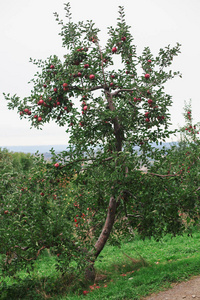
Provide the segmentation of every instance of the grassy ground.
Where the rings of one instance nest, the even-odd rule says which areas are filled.
[[[90,286],[79,280],[73,280],[72,276],[61,277],[55,270],[54,266],[56,262],[55,258],[47,254],[38,261],[36,269],[29,277],[24,273],[20,274],[21,279],[16,280],[12,278],[0,279],[1,284],[0,289],[0,299],[47,299],[64,300],[68,299],[72,300],[85,298],[90,299],[140,299],[144,296],[170,286],[171,283],[188,279],[191,275],[200,275],[200,230],[196,228],[189,238],[187,234],[173,238],[166,236],[162,241],[158,242],[152,239],[143,241],[136,237],[134,241],[130,241],[124,242],[122,247],[107,246],[104,250],[101,257],[95,264],[97,271],[97,278],[95,284]]]

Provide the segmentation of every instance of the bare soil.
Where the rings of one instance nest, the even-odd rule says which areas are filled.
[[[173,284],[171,285],[171,289],[164,291],[160,292],[157,294],[153,294],[147,297],[141,299],[146,300],[193,300],[200,299],[200,276],[194,276],[196,277],[192,277],[189,281],[180,283]]]

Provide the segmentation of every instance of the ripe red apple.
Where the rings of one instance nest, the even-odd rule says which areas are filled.
[[[150,122],[150,119],[148,118],[145,119],[146,122]]]
[[[54,92],[57,93],[57,88],[54,88]]]
[[[69,85],[67,83],[63,83],[63,88],[65,88]]]
[[[83,108],[83,109],[85,112],[88,108],[86,104]]]
[[[44,102],[41,98],[37,103],[38,105],[42,105]]]
[[[112,81],[110,84],[111,87],[115,85],[114,84]]]
[[[56,67],[53,65],[51,65],[50,68],[53,69]]]
[[[8,210],[6,210],[5,209],[4,214],[8,214]]]
[[[113,75],[109,76],[113,79],[115,78],[115,75]]]
[[[89,68],[89,64],[86,64],[85,63],[84,68],[88,69],[86,68]]]
[[[48,86],[45,84],[42,86],[45,88]]]
[[[26,107],[24,110],[25,113],[28,113],[29,111],[28,107],[27,109]]]
[[[37,118],[39,117],[36,115],[34,115],[35,120]]]
[[[38,122],[41,122],[42,121],[42,117],[38,117]]]
[[[42,196],[44,196],[44,193],[42,192],[39,194]]]
[[[57,106],[61,105],[61,104],[58,100],[56,103]]]
[[[146,118],[149,114],[149,112],[146,112],[145,115]]]
[[[121,39],[122,41],[126,41],[126,37],[124,35]]]
[[[82,75],[81,71],[80,73],[79,71],[77,75],[79,76],[77,77],[79,77],[83,76]]]
[[[117,48],[115,47],[113,47],[112,50],[113,53],[116,53],[117,52]]]
[[[83,291],[83,295],[85,295],[89,293],[89,291]]]
[[[95,79],[95,75],[91,74],[89,77],[89,79],[94,80]]]
[[[27,111],[29,112],[26,114],[31,115],[31,111]]]
[[[150,77],[151,76],[147,73],[147,75],[146,73],[144,77],[146,78],[144,79],[149,79]]]
[[[57,169],[59,167],[59,163],[55,163],[54,165]]]
[[[149,63],[153,62],[149,59],[148,62]]]
[[[83,122],[80,122],[79,124],[82,128],[84,126]]]
[[[153,100],[151,99],[150,100],[149,98],[148,103],[150,106],[153,102]]]

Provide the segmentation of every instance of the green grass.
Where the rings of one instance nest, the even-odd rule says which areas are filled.
[[[90,299],[140,299],[147,295],[169,287],[172,282],[178,282],[188,279],[194,275],[200,275],[200,232],[196,227],[191,238],[186,234],[173,238],[167,236],[161,241],[157,243],[154,239],[142,241],[137,237],[132,241],[124,242],[121,248],[114,246],[106,246],[95,265],[97,272],[97,279],[94,285],[90,286],[79,279],[75,279],[70,274],[63,277],[56,271],[54,267],[56,260],[54,257],[47,254],[38,260],[34,272],[29,276],[22,272],[20,274],[20,281],[13,278],[0,279],[1,283],[0,292],[0,299],[47,299],[64,300],[68,299],[72,300],[85,298]],[[89,292],[86,296],[82,295],[84,290]]]

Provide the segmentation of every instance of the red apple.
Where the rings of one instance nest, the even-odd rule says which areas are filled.
[[[145,119],[146,122],[150,122],[150,119],[148,118]]]
[[[34,115],[34,118],[37,119],[39,117],[36,115]]]
[[[153,62],[149,59],[148,62],[149,63]]]
[[[27,111],[29,112],[26,114],[31,115],[31,111]]]
[[[124,35],[121,39],[122,41],[126,41],[126,37]]]
[[[149,98],[148,103],[150,106],[153,102],[153,100],[151,99],[150,100]]]
[[[54,165],[57,169],[59,167],[59,163],[55,163]]]
[[[89,292],[90,291],[85,291],[87,290],[83,291],[83,295],[87,295]]]
[[[117,52],[117,48],[115,47],[113,47],[112,50],[113,53],[116,53]]]
[[[4,214],[8,214],[8,210],[6,210],[5,209]]]
[[[45,84],[42,86],[45,88],[48,86]]]
[[[110,84],[111,88],[114,84],[112,81]]]
[[[95,79],[95,75],[91,74],[89,77],[89,79],[94,80]]]
[[[113,75],[109,76],[113,79],[115,78],[115,75]]]
[[[54,92],[57,93],[57,88],[54,88]]]
[[[57,100],[56,105],[60,106],[58,105],[60,105],[62,104],[58,101]]]
[[[63,88],[65,88],[69,85],[67,83],[63,83]]]
[[[146,78],[144,79],[149,79],[150,77],[151,76],[147,73],[147,75],[146,73],[144,77]]]
[[[53,65],[51,65],[50,68],[53,69],[56,67]]]
[[[42,196],[44,196],[44,193],[42,192],[39,194]]]
[[[29,111],[28,107],[27,109],[26,107],[24,110],[25,113],[28,113]]]
[[[89,68],[89,64],[86,64],[85,63],[84,68],[88,69],[86,68]]]
[[[151,93],[148,89],[147,91],[147,95],[151,95]]]
[[[79,71],[77,75],[79,76],[77,77],[79,77],[83,76],[82,75],[81,71],[80,73]]]
[[[42,121],[42,117],[38,117],[38,122],[41,122]]]
[[[146,118],[149,114],[149,112],[146,112],[145,115]]]
[[[44,102],[41,98],[37,103],[38,105],[42,105]]]
[[[86,104],[83,108],[83,109],[85,112],[88,108]]]

